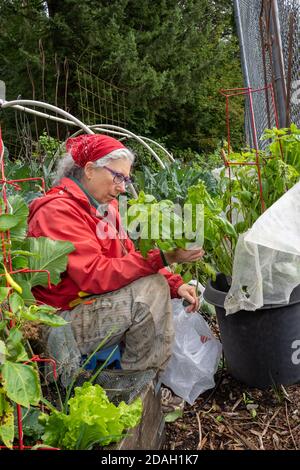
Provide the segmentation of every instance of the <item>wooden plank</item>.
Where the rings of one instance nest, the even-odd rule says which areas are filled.
[[[159,450],[163,445],[165,436],[164,431],[165,423],[163,414],[161,409],[160,392],[155,396],[155,389],[153,381],[150,381],[141,393],[140,397],[142,398],[143,406],[143,415],[140,424],[135,428],[128,431],[128,433],[124,439],[115,445],[112,449],[121,450]]]

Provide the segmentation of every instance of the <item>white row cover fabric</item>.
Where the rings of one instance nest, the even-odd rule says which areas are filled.
[[[235,313],[241,310],[253,311],[267,304],[287,304],[294,288],[300,284],[300,181],[286,193],[267,210],[262,214],[248,231],[240,236],[236,248],[233,267],[232,284],[225,301],[224,306],[227,314]]]

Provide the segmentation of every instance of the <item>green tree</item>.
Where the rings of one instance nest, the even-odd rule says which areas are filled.
[[[167,146],[190,147],[198,151],[211,150],[225,134],[225,100],[219,93],[220,88],[242,86],[237,40],[235,35],[231,0],[191,0],[87,0],[80,2],[73,0],[50,0],[43,2],[35,0],[0,0],[0,24],[2,35],[0,42],[0,78],[7,82],[8,98],[14,98],[20,93],[25,97],[32,97],[31,83],[28,74],[28,68],[36,85],[36,96],[41,99],[42,94],[50,103],[54,100],[56,78],[53,65],[49,65],[55,54],[58,62],[62,63],[66,56],[70,62],[75,60],[101,78],[127,90],[128,126],[131,130],[159,138],[166,138]],[[72,113],[79,116],[75,69],[71,69],[69,92],[69,103]],[[242,133],[242,104],[236,101],[233,105],[233,134],[240,140]],[[47,59],[44,72],[41,66],[41,46]],[[63,91],[61,91],[61,100],[58,104],[63,105]],[[42,93],[42,84],[46,90]]]

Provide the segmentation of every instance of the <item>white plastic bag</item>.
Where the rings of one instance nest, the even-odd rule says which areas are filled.
[[[161,382],[170,388],[176,394],[192,405],[197,397],[206,390],[215,387],[214,376],[220,360],[222,348],[221,343],[214,336],[206,322],[199,313],[186,313],[184,308],[180,299],[172,299],[174,317],[175,337],[172,356],[166,368],[161,377]]]

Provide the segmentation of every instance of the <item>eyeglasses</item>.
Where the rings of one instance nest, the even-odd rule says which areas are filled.
[[[113,182],[116,184],[120,184],[124,182],[125,182],[126,185],[132,184],[133,180],[129,177],[123,175],[122,173],[116,172],[108,167],[106,166],[102,166],[102,168],[104,168],[110,172],[113,176]]]

